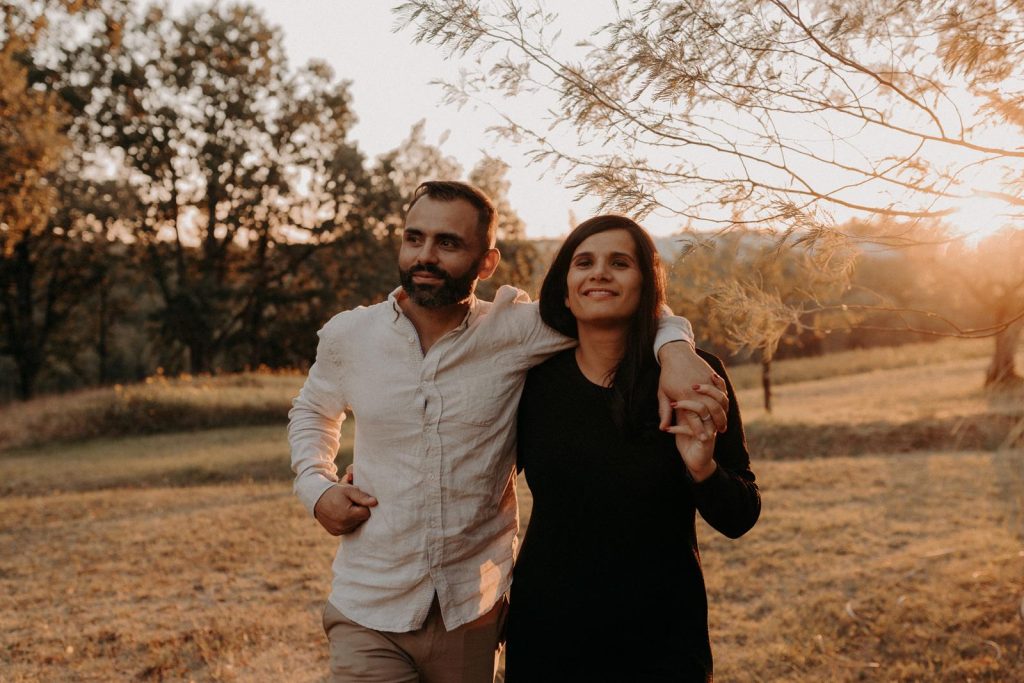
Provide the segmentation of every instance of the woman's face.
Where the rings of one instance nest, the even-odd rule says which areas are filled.
[[[613,324],[628,325],[639,307],[643,278],[637,259],[634,241],[629,232],[623,229],[614,229],[595,234],[584,240],[577,248],[572,257],[567,277],[567,290],[566,305],[580,323]]]

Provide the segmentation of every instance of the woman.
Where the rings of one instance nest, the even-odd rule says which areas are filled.
[[[519,411],[518,462],[535,497],[529,529],[514,572],[507,635],[506,680],[510,683],[552,681],[711,681],[712,664],[707,625],[707,604],[694,528],[695,510],[719,532],[735,539],[754,526],[761,504],[744,441],[734,394],[726,378],[722,385],[729,398],[728,431],[702,440],[683,425],[659,432],[656,396],[658,367],[652,352],[657,313],[664,300],[664,275],[653,241],[639,225],[621,216],[598,216],[578,225],[562,246],[541,288],[540,307],[545,323],[580,341],[578,347],[555,356],[529,372]],[[725,369],[715,356],[700,354],[723,378]],[[720,388],[701,384],[700,392],[721,398]],[[697,402],[677,404],[677,408],[699,408]]]

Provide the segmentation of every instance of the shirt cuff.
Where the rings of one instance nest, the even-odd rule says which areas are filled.
[[[314,516],[314,510],[317,502],[327,490],[337,483],[320,474],[313,474],[300,481],[295,481],[295,491],[300,500],[306,508],[311,516]]]
[[[702,481],[698,482],[694,480],[688,469],[686,471],[686,475],[694,492],[696,502],[697,499],[714,498],[717,492],[724,483],[728,483],[728,477],[723,470],[722,466],[718,465],[712,474]]]
[[[668,343],[682,341],[689,343],[691,347],[695,347],[694,336],[690,322],[684,317],[672,315],[661,315],[658,319],[658,328],[655,339],[654,350],[656,359],[660,348]]]

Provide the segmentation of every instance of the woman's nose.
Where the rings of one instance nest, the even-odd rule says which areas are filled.
[[[606,280],[610,277],[607,264],[599,261],[592,270],[591,275],[592,279]]]

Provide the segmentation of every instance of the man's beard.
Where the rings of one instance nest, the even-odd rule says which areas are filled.
[[[480,263],[480,259],[471,265],[463,276],[455,278],[439,267],[429,264],[416,265],[407,270],[400,270],[400,279],[403,289],[414,303],[425,308],[440,308],[463,302],[474,292]],[[434,285],[419,284],[413,281],[413,274],[424,273],[441,278],[440,284]]]

